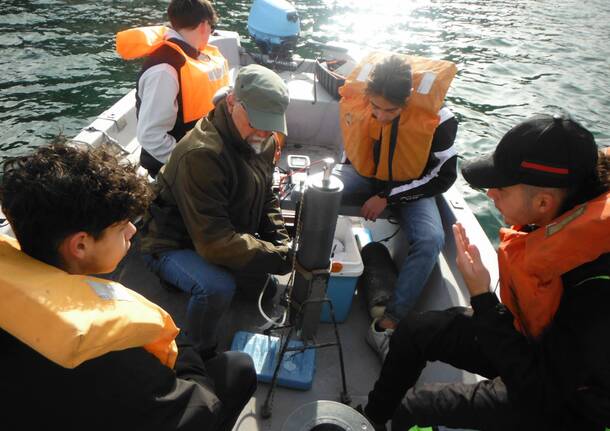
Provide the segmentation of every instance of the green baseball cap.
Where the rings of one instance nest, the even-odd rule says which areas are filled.
[[[285,112],[289,103],[289,97],[288,88],[279,75],[267,68],[256,64],[252,64],[241,68],[236,78],[234,89],[235,98],[244,105],[252,126],[257,129],[267,131],[276,131],[287,135]]]

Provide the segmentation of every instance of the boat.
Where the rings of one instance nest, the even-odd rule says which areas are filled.
[[[351,406],[364,405],[381,367],[379,359],[366,343],[364,337],[370,325],[370,319],[362,294],[356,291],[350,301],[347,319],[338,325],[345,367],[347,398],[343,392],[339,356],[335,348],[315,349],[316,363],[311,388],[304,390],[276,387],[269,409],[270,417],[264,418],[261,412],[268,396],[269,384],[260,383],[257,391],[243,411],[234,429],[239,431],[282,430],[293,413],[309,403],[321,400],[350,402]],[[290,103],[286,114],[289,133],[278,165],[286,170],[288,155],[307,155],[313,162],[331,157],[337,162],[342,156],[342,136],[338,126],[339,112],[338,102],[334,90],[320,80],[319,62],[314,59],[286,58],[275,52],[260,53],[250,52],[242,47],[238,32],[216,30],[209,42],[220,50],[229,63],[231,80],[235,78],[239,68],[248,64],[259,63],[276,70],[285,81],[290,91]],[[442,219],[446,240],[437,264],[417,305],[417,310],[432,310],[469,305],[469,294],[455,263],[456,250],[451,226],[458,221],[464,226],[472,242],[479,247],[484,263],[490,271],[493,285],[497,285],[498,273],[496,252],[456,185],[436,198]],[[94,146],[109,144],[116,147],[124,159],[137,164],[141,148],[136,137],[135,88],[97,117],[73,139],[74,143]],[[165,308],[180,327],[184,322],[187,294],[162,287],[157,277],[147,270],[138,251],[137,236],[132,250],[109,277],[144,295]],[[395,236],[396,226],[385,220],[370,222],[358,217],[358,207],[343,205],[340,210],[343,222],[361,240],[364,231],[373,242],[392,236],[384,243],[397,263],[404,259],[406,241],[401,231]],[[225,332],[220,341],[219,349],[229,349],[236,331],[260,333],[265,322],[253,300],[236,297],[226,317]],[[482,378],[440,363],[429,363],[418,382],[475,382]],[[334,325],[321,322],[317,328],[317,341],[334,340]],[[357,55],[345,49],[333,49],[332,56],[356,63]],[[9,225],[0,226],[0,233],[12,235]],[[336,424],[324,429],[340,430],[349,429]],[[273,305],[268,315],[278,311]],[[319,419],[309,429],[324,422]]]

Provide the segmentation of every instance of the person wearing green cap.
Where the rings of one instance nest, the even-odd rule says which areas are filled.
[[[148,267],[164,281],[191,294],[187,312],[187,332],[203,357],[214,354],[217,343],[217,329],[220,319],[229,306],[236,287],[236,275],[258,274],[265,277],[269,274],[286,274],[293,265],[289,256],[289,239],[281,214],[278,201],[271,189],[275,148],[274,132],[287,134],[285,114],[289,101],[287,86],[277,74],[259,65],[249,65],[240,69],[233,89],[216,101],[216,105],[207,118],[202,119],[177,145],[155,183],[157,196],[144,218],[142,249]]]

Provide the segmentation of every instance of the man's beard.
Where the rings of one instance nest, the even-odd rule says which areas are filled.
[[[247,138],[248,145],[249,144],[257,155],[258,155],[262,153],[264,144],[268,138],[265,138],[254,135],[252,135]]]

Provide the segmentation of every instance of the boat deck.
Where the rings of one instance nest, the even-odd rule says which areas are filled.
[[[312,388],[306,391],[277,387],[272,406],[272,416],[268,419],[262,419],[259,413],[268,392],[269,384],[259,382],[259,388],[244,410],[234,430],[243,431],[266,430],[280,430],[289,415],[302,405],[318,400],[340,401],[342,386],[338,352],[335,346],[316,350],[316,368]],[[364,404],[380,370],[380,362],[376,354],[366,343],[364,338],[370,322],[363,296],[356,291],[348,317],[345,322],[338,324],[344,354],[347,389],[352,400],[351,405]],[[162,286],[156,276],[147,269],[138,251],[137,236],[130,252],[110,277],[139,292],[165,308],[174,318],[178,326],[183,326],[188,295],[177,290]],[[441,309],[460,304],[465,304],[465,291],[455,276],[452,238],[448,237],[445,249],[418,304],[418,309]],[[219,341],[219,351],[229,350],[235,331],[261,332],[260,328],[265,322],[259,313],[255,298],[246,298],[242,293],[237,292],[230,309],[223,319]],[[425,370],[419,382],[465,381],[475,381],[477,377],[441,363],[430,363]],[[334,332],[332,324],[320,323],[316,342],[334,341]],[[386,223],[384,232],[383,222],[377,222],[376,231],[379,238],[395,231],[395,227]],[[276,305],[280,292],[274,298],[266,302],[265,311],[276,315],[280,312]],[[446,228],[451,228],[454,211],[442,212]],[[398,235],[390,247],[405,241]],[[440,207],[446,206],[447,198],[439,197]],[[348,208],[345,212],[354,212]]]
[[[275,392],[271,419],[264,420],[257,414],[265,399],[270,385],[261,383],[256,393],[244,410],[235,430],[279,430],[289,414],[301,405],[318,400],[332,400],[339,401],[342,387],[337,347],[327,347],[316,351],[317,365],[312,389],[305,391],[278,387]],[[356,294],[347,320],[338,326],[343,347],[348,391],[355,405],[365,402],[367,394],[374,382],[380,367],[379,359],[366,343],[364,337],[369,324],[364,302]],[[177,290],[165,288],[160,284],[158,278],[147,269],[137,250],[137,240],[130,253],[111,277],[162,306],[171,314],[178,326],[183,327],[188,295]],[[224,317],[219,342],[219,352],[230,348],[234,333],[239,330],[254,332],[260,332],[259,327],[265,323],[264,319],[260,316],[255,299],[247,298],[238,292],[235,297],[229,311]],[[321,323],[318,329],[317,341],[321,342],[334,340],[333,324]],[[268,313],[273,309],[272,301],[267,301],[265,309]],[[278,291],[273,302],[280,296]]]

